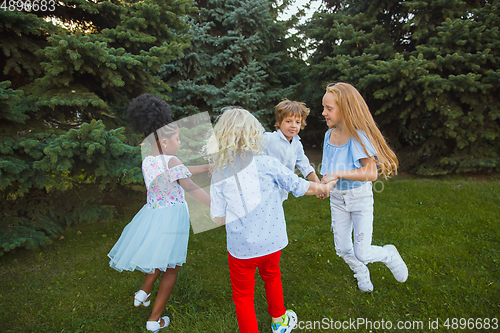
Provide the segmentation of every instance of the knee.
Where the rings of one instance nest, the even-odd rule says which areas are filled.
[[[348,257],[350,257],[354,255],[354,252],[352,247],[348,248],[348,247],[343,248],[341,247],[336,247],[336,253],[339,257],[343,258]]]
[[[371,245],[370,247],[371,239],[369,241],[363,232],[355,235],[354,252],[355,255],[358,260],[364,263],[366,263],[370,262],[371,256]]]
[[[342,249],[338,248],[340,249],[336,249],[336,251],[337,255],[345,260],[349,258],[355,258],[359,261],[363,263],[368,262],[369,260],[369,254],[362,251],[356,251],[356,250],[352,248],[348,248]]]
[[[369,262],[369,256],[365,253],[360,253],[356,252],[355,255],[357,259],[361,262],[365,263]]]

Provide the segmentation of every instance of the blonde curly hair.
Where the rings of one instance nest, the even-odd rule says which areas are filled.
[[[223,111],[222,115],[218,118],[213,130],[207,140],[207,142],[202,151],[209,163],[212,171],[222,170],[227,166],[233,164],[241,153],[250,153],[254,155],[258,155],[263,154],[264,136],[264,128],[256,118],[248,111],[239,107],[225,107]]]

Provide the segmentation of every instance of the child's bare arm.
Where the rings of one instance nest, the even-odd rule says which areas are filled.
[[[338,180],[338,179],[334,180],[329,182],[330,183],[323,184],[319,183],[311,182],[310,183],[309,189],[306,191],[305,195],[315,195],[330,192],[335,184]]]
[[[320,182],[320,181],[316,173],[314,172],[312,172],[308,174],[306,178],[311,182],[321,183]]]
[[[319,183],[321,182],[319,178],[315,172],[312,172],[308,174],[306,178],[311,182]],[[329,192],[325,192],[325,193],[316,194],[316,197],[319,199],[323,199],[329,196]]]
[[[321,183],[325,184],[335,179],[342,178],[351,180],[356,181],[375,181],[378,176],[377,171],[377,167],[376,163],[373,159],[369,158],[365,158],[360,160],[363,167],[357,169],[351,170],[336,170],[328,174],[323,177]]]
[[[191,166],[186,166],[191,173],[193,175],[202,173],[210,171],[209,170],[209,165],[207,164],[203,164],[205,165]]]
[[[176,180],[179,184],[185,191],[188,194],[193,198],[198,201],[209,207],[210,207],[210,196],[202,189],[189,178],[183,178]],[[174,157],[169,160],[168,167],[172,168],[178,165],[182,164],[178,158]]]
[[[210,207],[210,197],[206,191],[205,191],[197,185],[189,178],[182,178],[184,179],[179,179],[178,181],[180,185],[185,191],[188,195],[189,195],[194,199],[209,207]]]

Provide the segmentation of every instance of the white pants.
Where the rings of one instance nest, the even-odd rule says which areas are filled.
[[[390,255],[389,251],[379,246],[371,245],[373,228],[373,200],[372,183],[370,182],[362,186],[353,190],[341,191],[334,188],[330,193],[330,197],[332,224],[332,230],[334,234],[334,240],[336,252],[349,266],[355,273],[364,272],[366,268],[366,264],[374,262],[382,262],[386,263]],[[354,246],[353,243],[353,234],[354,236]]]

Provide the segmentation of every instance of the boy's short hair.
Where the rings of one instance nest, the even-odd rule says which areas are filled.
[[[279,130],[279,124],[287,117],[301,117],[301,130],[306,126],[306,119],[310,112],[310,109],[306,107],[305,103],[301,102],[293,101],[287,100],[289,99],[285,99],[279,103],[275,108],[276,112],[276,121],[275,128]]]

